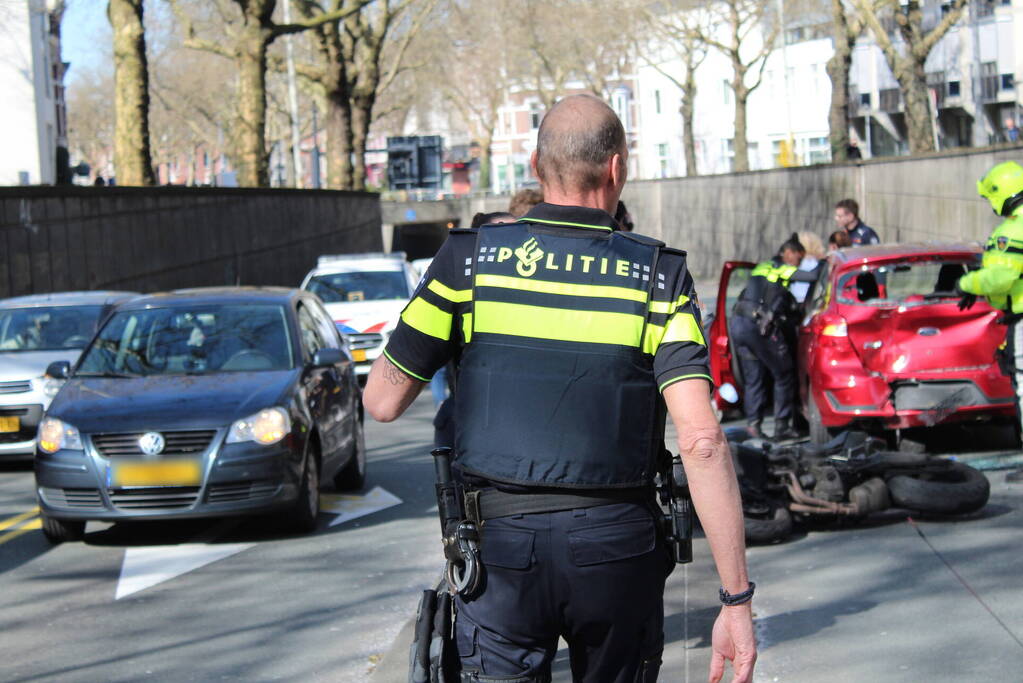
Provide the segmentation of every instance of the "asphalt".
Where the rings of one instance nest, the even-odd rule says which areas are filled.
[[[435,583],[442,567],[429,451],[432,407],[425,396],[395,425],[369,425],[369,491],[379,485],[402,503],[344,523],[325,511],[316,534],[298,537],[274,529],[272,520],[91,526],[84,542],[50,547],[33,521],[31,472],[22,467],[0,468],[0,681],[278,680],[406,682],[410,623],[421,591]],[[992,499],[982,512],[968,519],[908,519],[904,512],[890,511],[852,528],[802,530],[786,543],[749,549],[750,574],[759,586],[754,603],[760,654],[755,680],[817,683],[823,681],[1022,681],[1023,658],[1023,483],[1006,483],[1004,470],[991,469]],[[694,563],[676,568],[666,588],[666,646],[661,681],[706,681],[718,583],[705,541],[696,539]],[[222,558],[118,599],[128,558],[144,551],[160,558],[197,548],[226,553]],[[1018,458],[1018,452],[960,452],[954,456],[993,468]],[[571,680],[564,650],[554,660],[555,682]]]

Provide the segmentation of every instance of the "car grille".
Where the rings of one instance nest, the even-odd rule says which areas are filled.
[[[208,448],[216,433],[215,429],[214,430],[161,432],[165,439],[165,446],[160,455],[178,455],[202,453]],[[134,456],[144,455],[139,446],[138,441],[143,433],[120,433],[118,434],[96,434],[91,436],[92,443],[101,454],[107,457]]]
[[[63,489],[43,488],[42,492],[46,500],[53,506],[65,508],[77,508],[92,509],[104,507],[99,490],[87,488],[67,488]]]
[[[24,381],[4,381],[0,382],[0,395],[23,393],[30,392],[32,388],[31,381],[26,380]]]
[[[235,502],[268,497],[276,493],[281,485],[268,481],[254,481],[235,484],[221,484],[211,486],[207,497],[208,503],[216,503]]]
[[[191,507],[197,500],[199,487],[145,487],[134,489],[112,489],[107,491],[111,501],[115,507],[126,510],[177,509]]]
[[[357,333],[348,335],[351,350],[370,349],[379,346],[383,341],[383,335],[379,333]]]

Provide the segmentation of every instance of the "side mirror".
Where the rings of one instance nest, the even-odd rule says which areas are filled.
[[[327,367],[335,365],[342,362],[345,358],[344,354],[340,349],[330,348],[321,348],[314,355],[312,362],[312,367]]]
[[[53,379],[64,380],[68,379],[70,375],[71,363],[68,361],[64,360],[51,363],[47,368],[45,374],[48,377]]]

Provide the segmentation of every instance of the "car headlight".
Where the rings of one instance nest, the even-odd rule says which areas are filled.
[[[47,453],[54,453],[61,449],[72,450],[83,450],[80,433],[76,428],[55,418],[45,417],[38,427],[38,444],[40,449]]]
[[[286,411],[278,406],[264,410],[235,422],[232,426],[226,439],[226,443],[237,443],[251,441],[266,445],[270,445],[281,441],[291,430],[291,421]]]

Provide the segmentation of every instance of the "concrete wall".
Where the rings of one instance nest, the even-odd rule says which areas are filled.
[[[840,165],[827,165],[723,175],[630,182],[622,195],[636,223],[637,231],[660,238],[668,244],[689,251],[689,267],[697,279],[717,278],[723,260],[759,260],[769,257],[793,231],[811,230],[825,239],[835,228],[832,209],[837,200],[851,196],[860,203],[863,220],[878,232],[883,242],[935,241],[983,241],[998,222],[987,203],[976,195],[975,183],[993,164],[1014,159],[1023,162],[1023,146],[1003,146],[969,152],[943,153],[911,158],[897,158]],[[451,200],[443,202],[383,203],[384,221],[409,222],[401,219],[409,208],[438,221],[459,217],[466,226],[473,213],[506,208],[506,197],[493,197],[486,200]]]
[[[39,187],[31,188],[0,188],[0,298],[24,294],[86,289],[121,289],[147,292],[188,287],[231,284],[298,286],[321,254],[381,251],[380,206],[377,194],[349,192],[191,188]]]

